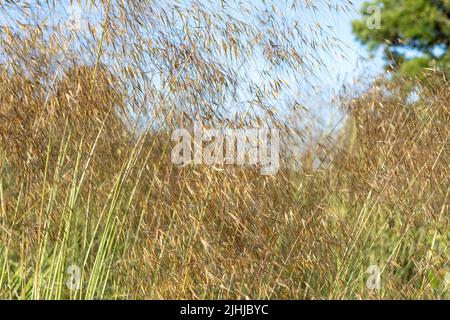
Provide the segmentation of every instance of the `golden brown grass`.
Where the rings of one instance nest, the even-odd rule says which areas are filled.
[[[296,171],[284,168],[274,176],[261,176],[256,169],[227,166],[188,165],[177,168],[170,160],[170,128],[184,124],[200,114],[213,124],[227,122],[221,110],[212,109],[208,102],[200,112],[191,104],[202,95],[208,96],[225,91],[233,82],[222,76],[213,61],[160,39],[167,58],[172,54],[169,82],[178,96],[165,94],[165,90],[143,94],[150,85],[141,68],[129,66],[116,74],[94,56],[94,64],[75,63],[56,78],[50,71],[47,53],[23,64],[19,43],[42,48],[44,40],[31,36],[25,41],[5,32],[2,39],[9,38],[8,54],[17,54],[17,59],[1,72],[0,101],[0,297],[10,299],[80,299],[253,298],[308,299],[449,298],[444,278],[448,272],[450,231],[449,218],[449,111],[450,101],[448,80],[432,73],[429,83],[412,83],[422,89],[419,100],[407,102],[412,82],[379,80],[361,97],[346,103],[349,118],[336,143],[324,151],[328,156],[319,167],[308,166]],[[381,291],[366,288],[367,270],[372,264],[381,267]],[[80,289],[69,290],[67,268],[72,264],[81,268]],[[104,27],[105,35],[98,35],[95,52],[122,39]],[[260,116],[236,122],[240,125],[256,120],[283,128],[281,118]],[[130,1],[130,9],[138,20],[147,10]],[[118,9],[109,11],[109,24],[120,23]],[[134,108],[146,99],[154,101],[150,111]],[[229,33],[223,43],[231,46],[234,29],[228,25]],[[180,67],[175,58],[187,60],[189,68]],[[182,102],[188,107],[178,111],[175,106]],[[131,31],[138,32],[130,15]],[[158,50],[153,58],[164,57]],[[259,92],[268,96],[273,92]]]

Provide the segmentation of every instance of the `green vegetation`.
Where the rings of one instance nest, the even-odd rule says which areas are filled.
[[[439,68],[447,72],[450,68],[450,52],[448,51],[450,35],[450,2],[446,0],[437,0],[433,1],[425,0],[378,0],[365,2],[361,10],[363,18],[354,22],[353,29],[358,39],[372,51],[383,45],[385,52],[385,56],[391,63],[391,67],[399,70],[401,74],[411,76],[419,76],[425,68]],[[381,9],[381,21],[380,28],[368,28],[366,23],[373,13],[366,10],[373,5]],[[407,56],[413,54],[414,56]]]

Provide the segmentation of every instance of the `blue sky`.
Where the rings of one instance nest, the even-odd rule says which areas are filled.
[[[351,23],[353,19],[358,18],[359,14],[356,12],[352,14],[347,14],[343,13],[338,15],[333,15],[328,12],[325,12],[321,23],[331,24],[335,28],[337,37],[350,48],[345,52],[347,59],[343,59],[336,55],[336,60],[331,60],[327,61],[332,74],[330,75],[332,79],[345,76],[349,80],[352,76],[356,76],[362,67],[371,68],[365,71],[372,75],[373,75],[382,70],[383,61],[378,55],[372,60],[369,59],[366,49],[357,42],[352,32]],[[355,8],[360,8],[364,0],[354,0]]]
[[[321,125],[325,127],[332,126],[343,116],[339,112],[339,106],[334,103],[332,97],[345,85],[350,86],[362,75],[365,81],[373,78],[382,71],[383,62],[379,56],[371,60],[366,51],[361,45],[357,43],[352,32],[351,21],[358,17],[357,9],[359,9],[364,0],[354,0],[355,12],[351,13],[332,13],[325,9],[321,10],[316,17],[321,25],[326,26],[333,26],[336,36],[345,47],[342,52],[343,55],[336,53],[324,56],[325,71],[316,74],[315,88],[305,88],[304,93],[304,97],[299,98],[303,103],[320,118]],[[4,24],[5,17],[0,16],[0,23]]]
[[[359,16],[356,11],[352,14],[344,13],[334,14],[327,10],[322,10],[318,14],[319,22],[323,25],[330,25],[334,27],[336,31],[336,37],[349,47],[345,51],[346,59],[342,58],[337,55],[325,61],[328,71],[324,80],[325,81],[331,84],[339,84],[339,81],[342,81],[344,76],[348,80],[357,73],[358,69],[362,67],[361,63],[363,59],[367,59],[367,53],[365,49],[355,41],[355,39],[351,29],[351,21]],[[378,57],[372,61],[366,62],[365,66],[370,66],[371,70],[371,73],[381,70],[382,64],[382,60]],[[10,24],[16,16],[13,15],[7,18],[7,17],[0,15],[0,24]],[[360,8],[364,0],[353,0],[355,9]],[[74,7],[76,8],[76,3]]]

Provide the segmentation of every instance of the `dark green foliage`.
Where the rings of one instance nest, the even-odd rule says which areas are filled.
[[[423,69],[436,67],[448,71],[450,67],[450,60],[448,49],[450,38],[450,0],[377,0],[364,3],[361,10],[363,15],[362,19],[353,22],[353,30],[358,40],[365,44],[371,52],[383,46],[385,58],[391,62],[387,65],[400,71],[403,75],[418,75]],[[372,6],[378,6],[381,10],[381,27],[377,29],[371,29],[367,27],[367,22],[372,16],[368,8]]]

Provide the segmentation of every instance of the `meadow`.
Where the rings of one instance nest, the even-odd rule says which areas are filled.
[[[282,166],[275,175],[261,175],[258,167],[198,164],[176,165],[170,160],[174,142],[169,139],[174,128],[189,127],[198,115],[211,126],[245,127],[264,123],[285,132],[292,129],[282,117],[274,113],[265,97],[276,97],[285,85],[275,74],[271,88],[261,88],[255,103],[261,109],[250,116],[247,109],[232,119],[226,117],[227,112],[209,102],[234,97],[233,92],[240,78],[213,59],[216,49],[236,60],[261,42],[244,43],[252,32],[237,20],[226,24],[211,22],[216,28],[223,26],[223,39],[216,42],[189,24],[189,16],[204,22],[213,16],[207,9],[184,13],[187,21],[184,26],[158,15],[161,23],[182,30],[184,45],[172,40],[173,28],[148,43],[139,37],[151,14],[131,0],[126,7],[109,7],[111,1],[102,1],[106,13],[101,27],[72,46],[58,43],[62,30],[45,33],[43,25],[25,27],[19,31],[1,29],[0,42],[6,62],[0,65],[0,293],[1,299],[448,299],[450,287],[449,251],[450,241],[449,188],[450,87],[446,75],[429,69],[422,79],[378,78],[360,96],[340,96],[342,112],[347,116],[344,124],[334,134],[309,143],[297,159],[298,167]],[[264,44],[261,54],[275,65],[296,68],[300,60],[295,50],[287,51]],[[163,75],[150,81],[142,62],[150,59]],[[369,287],[374,271],[379,271],[379,287]],[[284,35],[283,25],[273,20],[270,25]],[[321,42],[325,50],[330,44],[328,38],[317,35]],[[421,88],[416,98],[411,100],[411,88]],[[65,62],[55,65],[63,51]],[[210,45],[195,47],[201,40]],[[123,60],[112,61],[123,52]],[[136,107],[150,104],[147,110]]]

